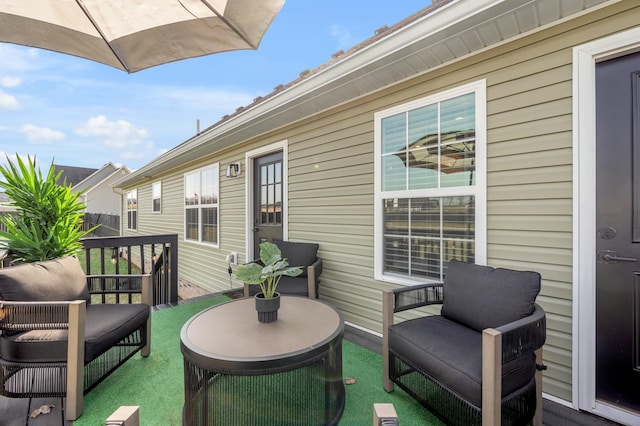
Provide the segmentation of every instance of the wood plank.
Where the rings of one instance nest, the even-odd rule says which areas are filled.
[[[9,398],[0,396],[0,424],[3,426],[27,426],[25,425],[34,426],[72,426],[73,422],[64,420],[63,406],[63,398],[34,398],[29,405],[29,398]],[[41,414],[34,418],[28,418],[29,414],[34,410],[38,409],[41,405],[53,405],[50,412],[46,414]]]

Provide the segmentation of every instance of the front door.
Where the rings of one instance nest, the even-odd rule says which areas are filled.
[[[254,159],[253,164],[254,169],[253,173],[254,179],[253,187],[254,199],[253,225],[254,241],[254,259],[259,259],[259,246],[262,242],[282,239],[283,235],[283,155],[281,151]]]
[[[606,404],[635,412],[640,412],[640,53],[636,53],[596,64],[596,240],[596,399]]]

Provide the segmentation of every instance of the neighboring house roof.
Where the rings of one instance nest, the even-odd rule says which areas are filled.
[[[56,183],[61,184],[65,181],[68,186],[69,184],[73,186],[82,181],[97,171],[99,169],[91,168],[77,167],[73,166],[59,165],[54,164],[56,175],[62,170],[62,174]]]
[[[113,163],[109,162],[81,181],[73,185],[72,190],[75,191],[82,190],[89,191],[104,182],[115,173],[123,171],[125,175],[130,173],[130,171],[127,167],[123,166],[117,167]]]
[[[616,0],[573,0],[569,2],[560,2],[553,8],[547,0],[434,0],[432,4],[395,25],[377,30],[375,35],[345,52],[337,52],[329,61],[313,70],[303,71],[297,79],[287,84],[276,87],[272,93],[256,99],[248,106],[239,108],[199,134],[182,143],[116,183],[114,187],[126,187],[217,151],[296,122],[313,115],[492,48],[532,33],[540,31],[611,3]]]
[[[72,190],[86,189],[90,188],[94,186],[103,180],[108,176],[112,174],[117,168],[113,164],[109,162],[103,166],[99,169],[95,169],[94,172],[82,179],[82,180],[73,184]]]

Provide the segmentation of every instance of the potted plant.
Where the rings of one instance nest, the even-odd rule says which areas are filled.
[[[96,229],[82,230],[82,222],[85,205],[80,202],[80,197],[84,191],[74,193],[66,182],[58,184],[62,172],[56,173],[53,161],[46,175],[36,168],[35,158],[28,157],[26,163],[17,155],[15,164],[6,156],[7,166],[0,166],[0,185],[11,200],[11,205],[17,209],[0,217],[0,221],[5,227],[7,231],[0,231],[0,249],[5,249],[12,263],[27,263],[47,260],[76,254],[82,247],[80,239]]]
[[[283,259],[280,249],[274,244],[269,242],[264,242],[260,244],[260,263],[254,262],[239,266],[236,273],[236,277],[243,282],[247,284],[260,286],[261,292],[255,295],[256,310],[258,311],[258,320],[261,322],[274,322],[277,318],[277,311],[280,305],[280,294],[276,292],[277,286],[282,276],[289,276],[294,277],[299,275],[304,271],[299,267],[290,267],[287,259]]]

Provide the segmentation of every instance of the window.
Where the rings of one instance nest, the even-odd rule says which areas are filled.
[[[127,192],[127,229],[132,230],[137,230],[137,207],[138,209],[137,200],[137,189],[135,189]]]
[[[480,263],[486,263],[485,242],[486,227],[485,152],[485,82],[481,81],[440,94],[389,109],[375,114],[376,207],[375,268],[376,278],[400,283],[410,283],[442,280],[449,260],[455,258],[459,260]]]
[[[161,201],[162,199],[161,182],[155,182],[152,186],[152,212],[155,213],[160,213],[161,211]]]
[[[215,165],[185,174],[185,240],[194,241],[218,245],[219,191],[219,165]]]

